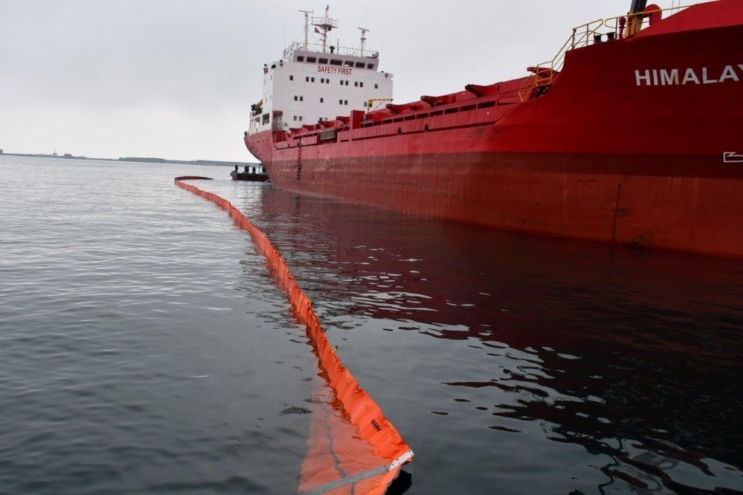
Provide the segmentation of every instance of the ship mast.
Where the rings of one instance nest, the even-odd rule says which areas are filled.
[[[315,31],[319,33],[322,39],[322,50],[324,53],[327,52],[327,33],[333,29],[331,28],[337,28],[338,24],[336,20],[329,18],[329,4],[325,10],[325,17],[312,17],[312,25],[320,29]],[[307,27],[305,30],[305,36],[307,36]]]
[[[304,31],[304,50],[308,50],[308,44],[309,22],[309,15],[314,13],[314,11],[312,11],[300,10],[300,12],[304,13],[305,18]]]
[[[365,34],[370,30],[366,28],[359,27],[358,29],[361,31],[360,56],[363,57],[364,55],[365,43],[367,39]]]

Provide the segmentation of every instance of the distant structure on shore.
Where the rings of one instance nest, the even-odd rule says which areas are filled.
[[[137,162],[160,163],[165,163],[168,161],[162,158],[146,157],[121,157],[117,159],[120,161]]]
[[[259,166],[259,163],[230,161],[204,160],[171,160],[153,157],[121,157],[117,159],[76,156],[69,153],[65,153],[60,156],[56,151],[52,154],[13,153],[7,153],[6,156],[20,156],[42,158],[59,158],[84,160],[113,161],[164,164],[180,164],[193,165],[216,166],[228,166],[232,167],[236,165],[241,167],[248,166]],[[0,149],[0,154],[4,154],[3,149]]]
[[[258,163],[240,162],[209,160],[170,160],[161,158],[149,157],[119,157],[119,161],[152,163],[161,163],[184,164],[196,165],[215,166],[232,166],[236,165],[241,166],[258,166]]]

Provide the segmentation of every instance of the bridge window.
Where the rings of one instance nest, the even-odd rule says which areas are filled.
[[[326,64],[328,63],[328,59],[326,58],[319,58],[319,61],[317,61],[321,64]]]
[[[359,82],[359,86],[362,87],[363,87],[363,81],[361,82]]]
[[[374,69],[375,65],[374,67],[374,64],[370,64],[372,63],[368,64],[367,63],[367,68],[370,69]]]
[[[356,68],[364,68],[364,65],[366,65],[362,62],[356,62],[355,65]]]
[[[355,87],[358,87],[358,81],[355,81],[354,84]]]
[[[337,59],[331,59],[330,61],[330,65],[335,65],[339,66],[342,65],[342,61]]]
[[[353,67],[354,64],[353,61],[346,61],[345,60],[344,65],[349,67]]]
[[[317,61],[316,57],[307,57],[307,62],[310,63],[316,63]]]
[[[297,56],[297,61],[299,62],[303,62],[304,60],[304,56]]]

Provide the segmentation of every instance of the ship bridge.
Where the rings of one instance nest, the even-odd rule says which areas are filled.
[[[379,52],[367,49],[366,45],[368,29],[360,27],[360,45],[356,47],[345,47],[330,41],[329,34],[338,27],[338,21],[330,17],[327,7],[324,16],[317,17],[310,11],[304,11],[304,40],[292,43],[284,50],[282,59],[263,66],[263,86],[262,99],[252,106],[248,133],[253,134],[270,130],[287,130],[293,127],[315,124],[322,121],[335,120],[336,116],[348,116],[352,110],[370,110],[370,101],[392,100],[393,90],[393,75],[379,70],[380,59]],[[315,42],[310,43],[310,26],[314,26]]]

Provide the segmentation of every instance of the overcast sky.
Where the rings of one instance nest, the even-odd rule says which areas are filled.
[[[11,153],[69,153],[94,157],[147,156],[178,159],[252,160],[241,141],[247,126],[249,106],[261,98],[262,65],[280,58],[284,46],[301,39],[303,22],[301,8],[321,15],[327,3],[311,0],[0,0],[0,148]],[[344,46],[358,46],[359,26],[369,28],[367,47],[380,52],[380,69],[395,74],[394,97],[398,104],[423,96],[459,91],[468,83],[487,84],[524,75],[526,67],[551,58],[567,38],[572,27],[594,19],[626,13],[630,0],[527,0],[517,1],[495,0],[344,0],[330,3],[330,16],[339,20],[339,29],[333,32]]]

